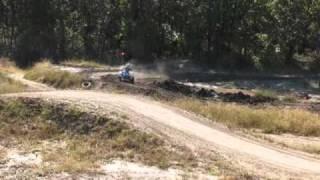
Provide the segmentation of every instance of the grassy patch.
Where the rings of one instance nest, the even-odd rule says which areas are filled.
[[[276,92],[269,90],[259,90],[255,92],[255,96],[257,97],[266,98],[274,99],[278,99],[278,96]]]
[[[62,65],[75,67],[92,68],[100,68],[104,67],[103,65],[92,60],[78,59],[69,59],[71,60],[67,60],[61,63]]]
[[[312,154],[316,154],[319,155],[320,153],[320,143],[315,139],[311,138],[309,139],[305,137],[304,136],[302,140],[301,137],[299,137],[293,136],[289,138],[282,138],[281,135],[269,135],[258,133],[252,133],[252,137],[253,136],[257,138],[262,139],[270,143],[283,147],[297,150],[305,152]]]
[[[294,147],[295,148],[299,150],[307,152],[313,154],[320,154],[320,146],[305,145],[306,146]]]
[[[7,155],[7,154],[6,150],[1,149],[0,154],[0,160],[3,160]]]
[[[184,99],[176,100],[173,104],[181,108],[201,115],[212,120],[223,123],[230,127],[252,129],[260,129],[267,133],[290,133],[299,135],[310,136],[320,136],[320,118],[319,114],[312,113],[308,111],[304,110],[296,109],[288,109],[276,107],[255,108],[242,105],[221,103],[209,102],[203,102],[199,100],[186,98],[188,99]]]
[[[19,82],[13,80],[9,78],[4,74],[0,72],[0,94],[11,93],[22,92],[26,87],[22,84]]]
[[[298,102],[297,98],[293,97],[295,96],[291,96],[287,95],[289,96],[284,96],[282,100],[283,101],[289,103],[297,103]]]
[[[177,151],[177,147],[170,146],[156,136],[133,129],[120,120],[116,120],[89,114],[62,104],[58,105],[50,105],[38,100],[22,99],[7,101],[0,101],[0,139],[6,140],[11,143],[26,144],[36,146],[44,141],[55,142],[65,142],[67,146],[60,148],[51,148],[41,151],[45,162],[44,169],[50,172],[68,172],[72,173],[83,172],[91,172],[101,162],[115,158],[119,158],[130,161],[141,162],[147,165],[157,166],[161,168],[166,168],[173,165],[184,167],[192,167],[196,166],[193,154],[189,151],[184,149]],[[14,138],[14,141],[9,140]],[[16,146],[16,144],[11,145]]]
[[[0,71],[4,73],[14,73],[21,72],[22,70],[16,67],[15,63],[11,60],[8,58],[1,58],[0,56]]]
[[[27,79],[47,84],[56,88],[63,88],[61,89],[70,88],[77,88],[81,86],[81,82],[83,81],[84,77],[81,76],[83,75],[75,74],[66,71],[62,71],[55,68],[48,62],[43,62],[37,64],[32,68],[26,72],[25,77]]]

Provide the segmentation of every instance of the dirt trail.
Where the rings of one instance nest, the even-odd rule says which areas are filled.
[[[186,145],[193,145],[199,148],[206,147],[212,150],[228,156],[235,162],[246,165],[245,169],[249,169],[255,173],[264,174],[273,174],[274,177],[285,176],[277,173],[280,171],[292,177],[296,176],[305,177],[320,177],[320,161],[302,156],[297,153],[285,151],[250,141],[225,130],[220,129],[197,120],[195,117],[187,115],[176,110],[172,107],[166,106],[141,97],[135,97],[127,95],[120,95],[116,94],[84,91],[53,91],[50,92],[22,93],[8,96],[15,96],[41,98],[57,101],[69,102],[78,105],[95,107],[97,111],[103,111],[104,108],[112,108],[125,113],[131,117],[140,116],[139,121],[136,117],[134,124],[144,123],[145,128],[149,128],[164,134],[168,134],[169,137]]]
[[[15,73],[16,74],[9,74],[8,77],[14,80],[18,81],[27,86],[28,86],[29,90],[32,91],[50,91],[55,90],[55,89],[44,84],[39,83],[32,81],[24,79],[23,74],[19,74]]]

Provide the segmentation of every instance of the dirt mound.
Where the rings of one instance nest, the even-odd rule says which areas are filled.
[[[167,81],[159,82],[154,83],[159,87],[168,91],[170,91],[176,93],[180,93],[187,96],[194,96],[202,98],[206,98],[218,100],[221,100],[225,102],[233,102],[245,104],[251,104],[255,105],[257,104],[274,102],[276,100],[270,97],[254,96],[252,96],[248,95],[241,92],[235,93],[218,93],[211,89],[202,88],[191,86],[184,85],[172,80],[165,80]]]
[[[184,85],[173,80],[166,80],[160,82],[156,81],[152,83],[147,83],[139,82],[135,84],[131,84],[127,83],[119,82],[117,76],[113,75],[108,75],[101,78],[104,83],[103,87],[115,90],[114,89],[130,93],[137,94],[142,94],[148,96],[155,96],[159,97],[163,99],[168,99],[177,98],[182,95],[186,96],[190,96],[200,98],[204,98],[214,100],[219,100],[227,102],[233,102],[245,104],[250,104],[254,105],[264,103],[268,103],[273,102],[276,100],[269,97],[252,96],[245,94],[241,92],[235,93],[218,93],[211,89],[201,88],[193,86]]]
[[[163,106],[147,98],[143,99],[136,98],[129,95],[121,95],[110,93],[71,91],[56,91],[54,92],[43,92],[18,94],[10,96],[39,97],[50,100],[68,102],[74,105],[80,105],[84,108],[93,108],[98,107],[97,112],[103,113],[113,108],[109,108],[115,106],[121,110],[120,112],[129,116],[131,121],[139,127],[156,132],[168,138],[168,141],[177,142],[190,147],[200,147],[208,152],[211,152],[218,149],[217,154],[221,154],[228,159],[232,160],[241,166],[241,170],[247,170],[256,174],[260,173],[265,176],[269,172],[273,175],[275,168],[280,170],[276,172],[281,177],[285,177],[286,174],[292,175],[296,177],[298,172],[302,176],[307,177],[308,174],[317,176],[320,169],[320,163],[309,157],[304,158],[301,154],[279,149],[247,140],[242,137],[225,130],[218,125],[217,127],[205,124],[197,121],[197,117],[190,114],[190,116],[182,112],[176,111],[168,106]],[[211,154],[206,154],[203,156],[210,157]],[[239,146],[246,147],[248,148],[239,148]],[[218,162],[227,162],[223,161],[219,160]]]
[[[124,82],[120,82],[117,76],[115,75],[106,75],[101,78],[101,79],[103,83],[101,88],[106,89],[115,90],[119,92],[123,92],[133,94],[141,94],[146,96],[155,97],[166,100],[169,100],[173,98],[179,97],[179,96],[169,91],[165,91],[155,86],[153,82],[137,82],[134,84],[132,84]]]
[[[163,89],[177,93],[180,93],[184,95],[190,96],[194,96],[206,98],[212,98],[217,96],[217,93],[213,90],[206,89],[202,88],[193,87],[181,84],[176,82],[177,81],[169,80],[165,80],[167,81],[159,82],[155,82],[154,84],[159,87]]]
[[[88,134],[91,132],[101,131],[106,128],[111,119],[84,112],[77,109],[71,107],[66,104],[61,103],[55,104],[48,103],[38,98],[18,98],[14,100],[9,99],[6,101],[0,100],[0,110],[7,108],[7,107],[14,108],[19,113],[15,113],[15,116],[24,116],[27,114],[31,117],[38,117],[42,119],[48,120],[58,126],[61,131],[67,132],[73,134]],[[31,126],[33,125],[32,118],[27,118],[26,122]]]
[[[101,79],[102,81],[107,82],[119,82],[119,78],[115,75],[104,75],[106,76],[102,76]]]
[[[237,92],[239,93],[220,93],[219,96],[223,101],[228,102],[235,102],[245,104],[252,104],[254,105],[264,103],[268,103],[276,101],[276,99],[270,97],[258,96],[252,96],[245,94],[241,92]]]

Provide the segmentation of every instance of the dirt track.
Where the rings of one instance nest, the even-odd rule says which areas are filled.
[[[126,95],[120,95],[116,94],[84,91],[53,91],[49,92],[25,93],[10,95],[8,96],[14,96],[31,97],[47,99],[51,101],[67,102],[87,108],[91,108],[94,111],[99,111],[102,113],[105,108],[112,109],[123,112],[129,116],[134,125],[160,133],[165,135],[172,140],[188,146],[194,149],[206,148],[210,150],[216,151],[232,160],[232,162],[237,162],[245,169],[257,174],[277,178],[297,177],[302,178],[312,178],[316,179],[320,177],[320,161],[315,159],[304,157],[295,152],[290,152],[284,151],[256,143],[242,138],[224,129],[210,125],[195,116],[186,114],[178,110],[173,107],[169,107],[145,98]]]
[[[22,74],[9,74],[9,77],[14,80],[18,81],[27,86],[28,86],[28,90],[33,91],[50,91],[55,90],[55,89],[44,84],[39,83],[25,79],[24,80],[24,75]]]

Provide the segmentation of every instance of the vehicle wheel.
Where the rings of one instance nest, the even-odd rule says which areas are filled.
[[[87,89],[91,89],[89,88],[93,87],[93,82],[91,81],[84,81],[83,83],[82,81],[82,85],[81,83],[82,88]]]

